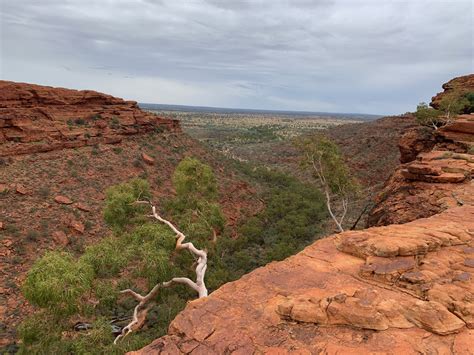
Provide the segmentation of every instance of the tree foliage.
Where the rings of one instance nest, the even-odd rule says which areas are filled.
[[[48,252],[43,257],[36,261],[28,273],[28,276],[23,287],[23,292],[26,298],[34,305],[39,307],[48,309],[53,315],[69,315],[80,310],[81,306],[80,297],[91,288],[92,282],[94,275],[93,268],[87,263],[75,260],[71,254],[60,252]]]
[[[106,202],[104,212],[104,218],[108,225],[114,229],[121,229],[128,225],[132,225],[137,222],[136,219],[140,221],[143,220],[144,211],[145,211],[144,207],[133,203],[140,198],[144,199],[152,197],[151,196],[149,185],[147,181],[142,179],[137,178],[130,181],[130,182],[117,185],[110,187],[106,192]]]
[[[187,157],[179,163],[173,175],[172,180],[177,194],[179,198],[185,198],[195,200],[203,199],[211,202],[217,198],[217,182],[211,167],[201,162],[197,158]]]
[[[313,176],[321,187],[325,195],[327,208],[329,213],[340,231],[343,231],[343,224],[348,208],[349,200],[355,198],[360,188],[350,174],[338,146],[324,135],[313,135],[313,136],[302,138],[296,142],[297,146],[302,151],[302,168],[310,170]],[[333,205],[335,201],[340,203],[340,211],[339,216]]]
[[[321,226],[327,215],[325,210],[324,199],[321,193],[312,186],[302,183],[295,178],[280,172],[252,166],[240,163],[238,169],[253,181],[263,184],[266,188],[261,197],[265,202],[265,209],[252,217],[250,217],[240,226],[238,239],[223,238],[218,246],[220,254],[226,255],[222,261],[231,278],[236,278],[247,272],[274,260],[281,260],[299,251],[317,238],[321,233]]]
[[[451,123],[454,116],[465,113],[468,114],[474,112],[474,92],[464,92],[454,91],[449,93],[444,94],[438,104],[436,109],[427,105],[426,103],[422,102],[418,104],[416,112],[414,114],[419,124],[432,127],[436,129],[447,124]]]
[[[428,106],[425,102],[421,102],[417,107],[415,114],[417,121],[420,125],[428,126],[432,127],[436,129],[444,124],[444,120],[441,118],[442,112],[433,108]]]

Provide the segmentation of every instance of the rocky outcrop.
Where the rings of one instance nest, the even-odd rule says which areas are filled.
[[[0,156],[6,156],[50,151],[66,148],[75,148],[88,145],[118,143],[126,136],[153,131],[180,131],[179,121],[163,118],[141,110],[134,101],[125,101],[119,98],[89,90],[81,91],[5,81],[0,81]]]
[[[474,74],[470,74],[472,75],[468,75],[455,78],[444,84],[443,84],[442,88],[445,90],[443,92],[439,93],[432,98],[430,105],[435,108],[439,108],[439,105],[442,99],[447,96],[453,94],[464,94],[470,92],[474,92]]]
[[[421,126],[410,129],[402,136],[399,145],[401,155],[400,159],[402,164],[389,179],[376,199],[376,203],[368,216],[368,226],[377,226],[404,223],[420,218],[428,217],[452,207],[463,205],[474,205],[474,128],[474,115],[463,114],[455,117],[453,122],[437,130]],[[474,75],[469,76],[454,79],[443,86],[448,93],[453,87],[457,90],[461,90],[460,84],[474,85]],[[433,98],[434,106],[442,93]],[[465,90],[472,90],[472,86],[467,86]]]
[[[474,205],[454,208],[430,218],[422,219],[403,225],[370,228],[362,231],[350,231],[318,241],[300,253],[281,262],[273,263],[256,270],[237,281],[225,285],[206,298],[193,301],[170,323],[169,334],[133,354],[253,354],[315,354],[392,353],[415,354],[443,353],[466,354],[470,352],[474,335]]]

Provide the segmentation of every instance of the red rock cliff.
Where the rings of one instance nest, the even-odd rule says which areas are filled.
[[[134,101],[125,101],[119,98],[89,90],[81,91],[5,81],[0,81],[0,156],[6,156],[49,151],[66,148],[71,148],[102,143],[116,143],[126,136],[154,130],[167,130],[176,131],[180,129],[178,121],[159,117],[153,114],[141,110]]]
[[[430,105],[435,108],[438,108],[441,100],[444,96],[449,95],[454,92],[458,92],[463,94],[470,92],[474,92],[474,74],[470,74],[472,75],[468,75],[455,78],[444,84],[442,87],[445,91],[439,93],[432,98]]]
[[[474,115],[460,115],[455,118],[454,122],[437,130],[427,127],[417,127],[410,130],[401,138],[399,145],[402,164],[386,183],[382,193],[377,197],[375,206],[370,213],[368,220],[368,226],[377,226],[397,223],[405,223],[419,218],[428,217],[452,207],[464,205],[474,205],[474,182],[472,178],[474,174]],[[448,93],[455,86],[457,90],[474,91],[474,75],[454,79],[443,86]],[[433,107],[443,94],[439,94],[433,98]]]

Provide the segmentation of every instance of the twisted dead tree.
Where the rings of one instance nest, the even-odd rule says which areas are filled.
[[[163,218],[157,213],[156,208],[150,201],[137,201],[136,204],[147,204],[151,206],[152,212],[150,216],[169,227],[176,235],[176,245],[175,249],[178,251],[185,249],[197,257],[197,264],[195,269],[196,277],[196,282],[186,277],[177,277],[165,282],[159,283],[153,287],[149,293],[143,296],[130,289],[127,289],[120,292],[122,294],[127,294],[133,297],[139,302],[134,309],[133,316],[131,322],[123,328],[121,334],[118,335],[114,341],[114,345],[122,338],[134,331],[141,328],[145,322],[146,316],[153,304],[155,297],[160,289],[169,287],[175,284],[185,284],[198,293],[199,298],[208,297],[208,292],[204,280],[207,267],[207,251],[198,249],[191,242],[183,243],[186,238],[184,234],[180,231],[169,221]]]

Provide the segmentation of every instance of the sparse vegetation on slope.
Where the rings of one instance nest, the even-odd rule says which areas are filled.
[[[127,183],[117,185],[107,189],[104,213],[105,220],[115,233],[86,249],[79,258],[65,252],[47,253],[34,264],[23,287],[26,298],[40,310],[22,324],[20,334],[22,341],[20,353],[119,353],[138,348],[165,332],[170,321],[195,294],[192,290],[179,285],[171,289],[163,289],[154,297],[155,307],[146,310],[145,330],[133,333],[114,346],[112,333],[129,322],[131,309],[135,306],[134,302],[119,295],[119,291],[128,288],[145,295],[156,283],[167,281],[176,276],[192,278],[193,255],[185,253],[173,253],[176,238],[169,228],[146,217],[149,207],[134,202],[152,197],[147,181],[136,178]],[[173,178],[176,196],[160,203],[164,214],[190,238],[197,247],[207,250],[209,259],[206,283],[210,291],[270,261],[282,259],[298,251],[313,241],[326,214],[322,196],[317,190],[283,174],[236,163],[248,179],[259,182],[265,186],[263,194],[266,209],[245,221],[240,228],[240,238],[231,239],[219,207],[216,178],[211,168],[194,158],[186,158],[177,166]],[[74,323],[83,322],[83,331],[74,331]]]

